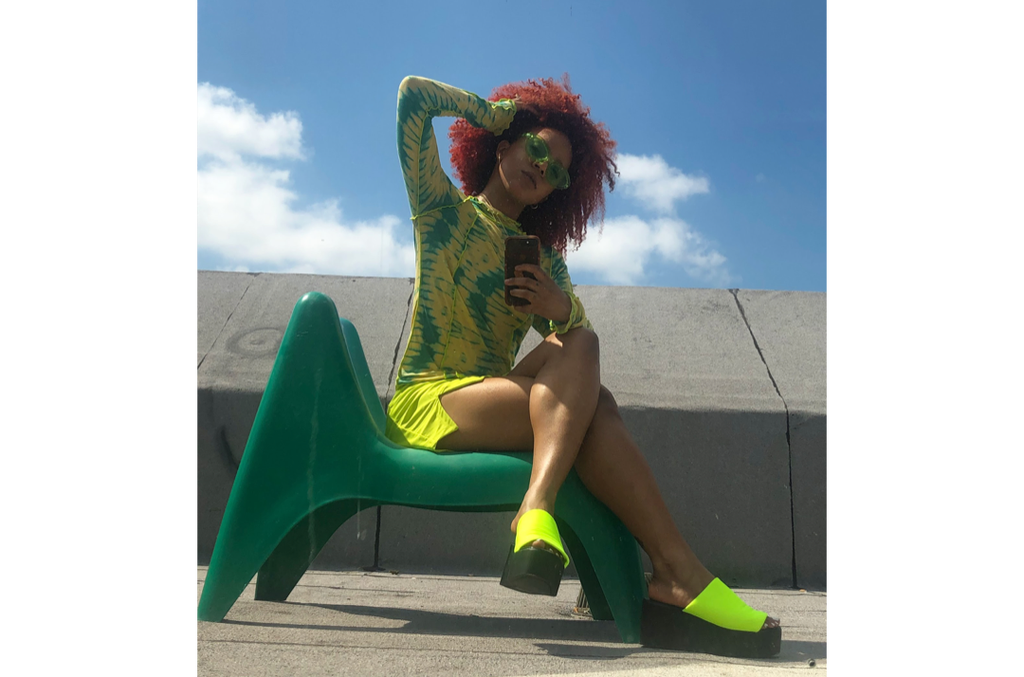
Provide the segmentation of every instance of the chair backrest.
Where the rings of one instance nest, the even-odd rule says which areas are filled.
[[[339,317],[345,343],[353,371],[356,376],[357,387],[364,400],[373,420],[380,434],[384,434],[386,427],[386,415],[376,391],[368,364],[366,360],[356,328],[349,320]]]

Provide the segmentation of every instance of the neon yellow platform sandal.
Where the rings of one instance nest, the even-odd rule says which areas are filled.
[[[768,658],[780,654],[782,627],[762,628],[768,614],[753,609],[745,603],[727,586],[716,577],[685,609],[648,599],[643,600],[641,620],[641,644],[650,647],[747,658]]]
[[[569,558],[564,549],[553,517],[545,511],[534,508],[521,516],[517,525],[515,542],[511,549],[505,565],[501,580],[501,585],[520,592],[556,596],[564,569],[569,565]],[[536,548],[532,545],[537,539],[557,550],[557,554],[546,549]]]

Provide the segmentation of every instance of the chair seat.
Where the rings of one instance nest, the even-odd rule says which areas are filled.
[[[339,315],[332,300],[313,291],[298,301],[280,348],[236,475],[211,559],[198,610],[199,620],[221,621],[254,575],[258,572],[256,598],[264,600],[284,600],[326,542],[343,523],[361,509],[382,505],[399,505],[439,510],[506,511],[518,509],[531,477],[531,454],[519,452],[487,453],[440,453],[396,445],[382,435],[387,418],[379,402],[355,327]],[[608,508],[593,497],[573,470],[559,492],[554,517],[576,567],[595,620],[614,620],[624,642],[639,642],[639,615],[646,586],[636,540]]]

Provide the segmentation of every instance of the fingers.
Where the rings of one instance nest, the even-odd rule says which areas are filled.
[[[517,289],[511,289],[509,292],[510,296],[525,300],[525,301],[531,305],[537,301],[537,293],[529,290]]]
[[[515,267],[515,271],[520,274],[527,272],[533,274],[537,280],[544,281],[550,279],[546,272],[539,265],[531,264],[520,264]]]
[[[513,288],[508,291],[510,296],[524,300],[527,304],[514,306],[517,309],[522,309],[528,307],[532,307],[534,303],[538,300],[538,293],[532,290],[519,288]]]
[[[515,271],[519,276],[505,279],[505,284],[508,286],[520,287],[535,291],[539,291],[545,287],[549,288],[556,287],[551,279],[541,267],[533,264],[520,264],[515,267]],[[534,277],[526,277],[525,274],[532,274]]]
[[[520,264],[515,267],[517,277],[507,278],[504,283],[508,287],[512,287],[509,291],[510,295],[527,301],[525,305],[512,306],[515,310],[529,314],[538,313],[543,314],[549,307],[552,301],[552,294],[561,291],[554,282],[540,266],[533,264]],[[535,277],[525,277],[528,273]]]
[[[506,281],[506,285],[512,287],[508,291],[509,295],[524,302],[520,304],[514,304],[510,307],[515,311],[529,315],[534,313],[536,309],[534,305],[538,300],[538,292],[531,289],[522,288],[524,283],[530,283],[537,284],[536,281],[526,278],[512,278]]]
[[[528,290],[513,289],[509,290],[510,296],[518,299],[523,303],[512,304],[511,307],[514,312],[522,313],[528,316],[535,313],[534,304],[536,293],[527,291]]]
[[[523,277],[515,277],[513,278],[507,278],[505,281],[506,286],[520,287],[535,290],[539,289],[541,287],[541,283],[535,279]]]

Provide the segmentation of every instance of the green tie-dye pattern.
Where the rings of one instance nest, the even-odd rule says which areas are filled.
[[[507,236],[524,234],[517,222],[462,194],[442,171],[431,123],[434,116],[459,116],[498,135],[510,125],[516,109],[511,101],[489,102],[469,92],[423,78],[410,77],[403,80],[399,91],[397,124],[399,157],[411,207],[417,255],[417,271],[410,337],[397,378],[399,384],[475,375],[501,376],[510,372],[522,341],[531,325],[545,336],[556,330],[561,333],[578,326],[591,327],[576,296],[562,256],[549,247],[541,247],[541,265],[573,301],[573,314],[565,324],[554,324],[545,319],[516,312],[504,303],[504,241]]]

